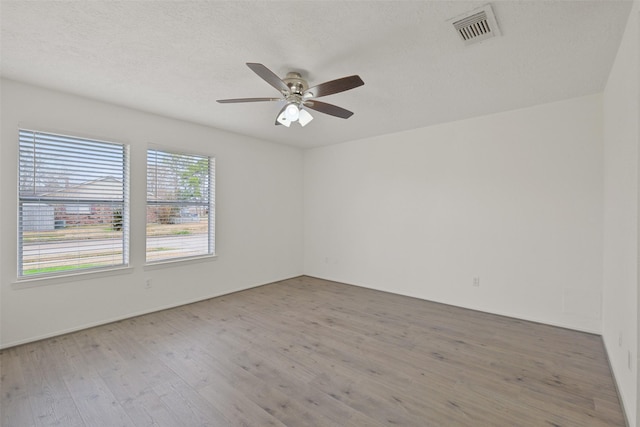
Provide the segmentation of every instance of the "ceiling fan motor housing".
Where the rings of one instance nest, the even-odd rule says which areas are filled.
[[[291,94],[295,94],[302,95],[302,93],[308,89],[308,85],[306,81],[302,78],[300,74],[296,72],[289,72],[283,80],[289,88]]]

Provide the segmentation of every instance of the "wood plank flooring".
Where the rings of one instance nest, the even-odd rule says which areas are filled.
[[[46,426],[346,426],[624,426],[624,420],[600,336],[596,336],[307,277],[300,277],[229,295],[0,351],[1,374],[1,425],[7,427]]]

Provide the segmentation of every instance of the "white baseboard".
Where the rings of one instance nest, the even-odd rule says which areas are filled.
[[[550,321],[533,317],[519,315],[521,314],[504,312],[493,310],[488,310],[485,308],[459,304],[453,304],[450,302],[433,299],[427,299],[421,296],[409,294],[394,292],[385,289],[381,289],[358,284],[349,283],[341,280],[316,276],[306,274],[306,276],[349,285],[397,295],[405,296],[431,302],[472,310],[489,314],[493,314],[505,317],[562,328],[601,336],[603,331],[589,328],[583,328],[572,325],[559,322]]]
[[[609,356],[609,352],[606,341],[603,336],[602,340],[604,349],[605,349],[605,353],[613,379],[614,384],[621,408],[625,418],[626,427],[630,427],[631,425],[629,415],[626,410],[625,407],[624,397],[620,390],[615,372]]]
[[[70,328],[53,332],[30,338],[15,341],[0,345],[1,350],[50,338],[67,334],[94,327],[116,322],[127,319],[144,315],[202,301],[251,289],[301,276],[297,275],[285,278],[266,283],[253,285],[229,291],[200,297],[175,303],[136,312],[128,313],[124,315],[84,324]]]

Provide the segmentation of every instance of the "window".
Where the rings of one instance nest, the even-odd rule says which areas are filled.
[[[214,185],[215,164],[213,158],[205,156],[170,152],[157,149],[149,149],[147,153],[147,208],[146,261],[149,263],[207,255],[215,254],[214,233]]]
[[[22,278],[128,265],[128,181],[127,148],[121,144],[27,130],[19,130],[19,174],[18,275]]]

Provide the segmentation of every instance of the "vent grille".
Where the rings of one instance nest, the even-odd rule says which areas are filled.
[[[487,5],[482,8],[476,9],[464,15],[451,20],[454,28],[465,44],[470,44],[478,42],[500,35],[500,31],[497,24],[491,5]]]
[[[473,38],[481,36],[491,32],[491,28],[487,20],[486,12],[482,11],[460,21],[454,22],[454,26],[464,41],[467,41]]]

